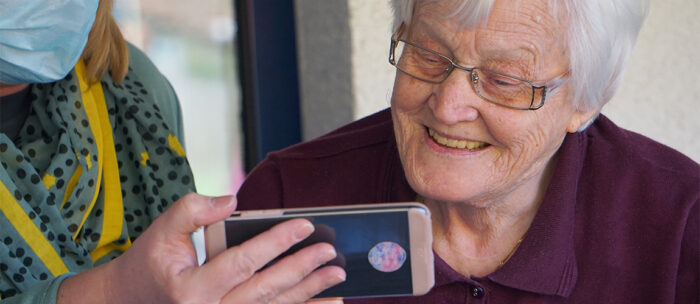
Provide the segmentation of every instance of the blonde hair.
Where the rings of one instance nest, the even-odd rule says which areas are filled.
[[[108,70],[113,80],[118,83],[122,81],[127,74],[129,61],[127,45],[115,20],[112,15],[113,0],[100,0],[96,15],[96,18],[88,37],[88,41],[81,57],[85,62],[88,79],[101,79]]]

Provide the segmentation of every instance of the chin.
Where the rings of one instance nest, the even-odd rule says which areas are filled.
[[[470,172],[457,169],[446,171],[434,167],[427,170],[420,170],[420,168],[406,168],[406,177],[408,182],[412,189],[422,197],[436,201],[460,203],[467,202],[472,202],[476,203],[482,200],[489,195],[483,191],[488,187],[481,182],[474,177],[479,174],[466,174],[463,172]]]

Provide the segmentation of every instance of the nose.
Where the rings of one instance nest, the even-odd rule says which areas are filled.
[[[469,81],[469,72],[460,69],[456,69],[441,83],[435,86],[435,93],[428,103],[435,117],[441,122],[447,125],[452,125],[461,122],[467,122],[476,120],[480,115],[478,107],[484,103],[474,91]]]

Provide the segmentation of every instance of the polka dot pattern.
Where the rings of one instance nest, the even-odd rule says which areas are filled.
[[[0,133],[0,182],[12,193],[18,204],[62,259],[69,271],[79,272],[117,257],[121,253],[115,250],[93,263],[90,254],[100,240],[104,216],[111,216],[105,213],[103,191],[104,183],[98,183],[99,154],[81,98],[77,78],[73,72],[60,82],[32,85],[26,101],[31,102],[31,113],[14,141]],[[174,200],[195,189],[187,160],[171,149],[167,140],[172,132],[156,102],[175,102],[171,100],[160,101],[148,91],[159,90],[173,90],[168,87],[146,87],[130,67],[127,79],[119,84],[113,82],[108,73],[102,80],[109,120],[113,130],[124,209],[122,234],[115,242],[121,245],[139,236],[155,217],[162,213]],[[54,277],[41,260],[20,236],[4,214],[0,213],[0,297],[7,298],[30,288],[37,283]],[[149,155],[145,162],[140,155]],[[97,200],[92,204],[96,192]]]

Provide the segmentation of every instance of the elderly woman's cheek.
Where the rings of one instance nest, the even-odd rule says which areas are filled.
[[[398,73],[395,80],[391,102],[391,106],[394,108],[398,108],[406,114],[415,114],[423,109],[432,93],[431,85],[401,73]]]
[[[543,171],[544,165],[550,157],[550,147],[548,147],[548,136],[546,131],[540,127],[536,127],[526,130],[510,140],[506,150],[500,151],[494,163],[495,175],[500,177],[505,181],[517,182],[524,179],[527,179]]]
[[[405,167],[415,167],[416,155],[420,139],[419,125],[410,118],[412,117],[403,113],[396,109],[393,109],[394,113],[394,128],[396,136],[397,148],[401,157]]]
[[[425,126],[421,122],[420,111],[405,111],[400,105],[392,104],[392,113],[397,147],[407,179],[415,187],[423,188],[428,186],[429,179],[426,179],[431,168],[431,164],[426,162],[425,148],[426,132]]]

